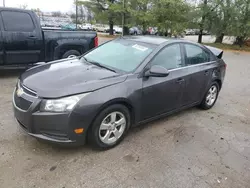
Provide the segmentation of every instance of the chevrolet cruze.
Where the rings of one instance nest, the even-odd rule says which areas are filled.
[[[131,36],[118,38],[108,42],[79,57],[60,60],[33,67],[22,74],[17,83],[13,96],[13,104],[15,117],[21,128],[30,135],[36,138],[62,144],[71,143],[83,144],[87,141],[94,146],[103,149],[107,149],[115,146],[122,140],[131,127],[196,105],[204,109],[210,109],[216,102],[224,80],[226,65],[222,59],[223,51],[183,40],[144,36]]]

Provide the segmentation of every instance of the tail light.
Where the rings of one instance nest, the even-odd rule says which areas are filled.
[[[227,64],[225,62],[224,66],[225,70],[227,68]]]
[[[98,37],[95,37],[94,40],[94,46],[97,47],[98,45]]]

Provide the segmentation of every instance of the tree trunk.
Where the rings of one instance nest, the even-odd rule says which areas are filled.
[[[224,34],[225,33],[221,33],[220,35],[216,37],[216,39],[215,43],[222,43],[223,42]]]
[[[113,20],[109,20],[109,35],[114,35],[113,30]]]
[[[123,35],[129,35],[129,28],[126,26],[124,26],[123,29]]]
[[[244,37],[240,36],[237,36],[235,41],[234,44],[236,45],[240,45],[238,46],[242,47],[244,43]]]
[[[206,12],[205,11],[207,6],[208,0],[204,0],[203,4],[204,8],[203,6],[203,12],[202,19],[200,25],[200,30],[198,39],[198,43],[202,43],[202,39],[204,27],[204,23],[206,18]]]
[[[201,27],[198,38],[198,43],[202,43],[203,29]]]

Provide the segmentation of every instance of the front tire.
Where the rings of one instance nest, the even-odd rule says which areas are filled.
[[[201,108],[205,110],[207,110],[213,107],[217,100],[219,92],[219,84],[217,82],[213,82],[210,86],[203,99],[200,105]]]
[[[129,110],[123,105],[119,104],[115,104],[108,107],[101,111],[94,121],[88,132],[88,140],[90,144],[99,149],[103,149],[104,150],[109,149],[119,144],[124,138],[130,127],[131,122],[131,118]]]
[[[76,57],[82,55],[76,50],[70,50],[66,51],[62,56],[62,59],[67,58],[71,58]]]

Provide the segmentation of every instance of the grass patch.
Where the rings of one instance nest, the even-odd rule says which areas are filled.
[[[219,48],[225,50],[232,50],[241,51],[245,51],[250,52],[250,46],[247,46],[245,45],[241,47],[238,45],[223,44],[219,43],[202,43],[205,45],[214,47]]]

